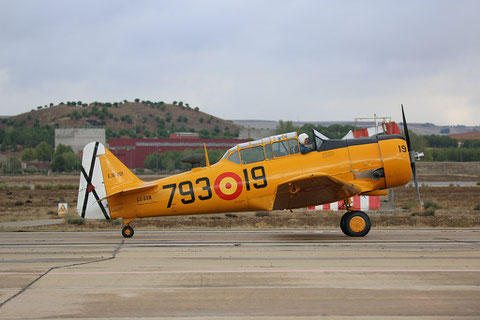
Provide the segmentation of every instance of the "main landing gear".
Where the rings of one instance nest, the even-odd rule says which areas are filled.
[[[348,212],[343,215],[341,219],[340,226],[341,229],[345,235],[353,237],[362,237],[368,234],[371,227],[371,223],[369,217],[365,212],[361,211],[355,211],[351,206],[351,204],[347,204],[347,208]]]
[[[134,229],[130,226],[130,222],[134,220],[132,219],[123,219],[124,226],[122,230],[122,233],[123,237],[127,238],[131,238],[134,234]]]

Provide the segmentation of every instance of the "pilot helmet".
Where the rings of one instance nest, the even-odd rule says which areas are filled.
[[[308,139],[308,135],[305,133],[303,133],[299,135],[298,138],[298,139],[301,144],[305,144],[305,140]]]

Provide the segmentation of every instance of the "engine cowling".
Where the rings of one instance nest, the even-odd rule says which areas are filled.
[[[387,189],[398,186],[402,186],[410,182],[412,178],[412,174],[409,155],[406,141],[402,136],[396,135],[387,135],[383,136],[378,136],[381,157],[383,161],[386,185]]]

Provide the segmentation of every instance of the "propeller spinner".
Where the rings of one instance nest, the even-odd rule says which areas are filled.
[[[404,112],[403,104],[401,105],[402,111],[402,115],[404,128],[404,132],[407,144],[407,146],[409,153],[413,177],[417,193],[419,202],[422,209],[423,209],[424,205],[422,200],[421,199],[418,183],[416,171],[416,166],[415,162],[416,160],[420,160],[424,155],[423,153],[414,152],[411,145],[411,141],[409,135],[408,128]]]

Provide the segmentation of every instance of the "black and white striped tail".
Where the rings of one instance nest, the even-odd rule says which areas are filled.
[[[83,152],[79,189],[77,204],[77,211],[80,216],[87,219],[110,219],[110,213],[108,205],[108,200],[105,199],[101,201],[99,200],[106,197],[106,192],[101,164],[99,156],[105,155],[105,148],[100,142],[91,142],[84,147]]]

